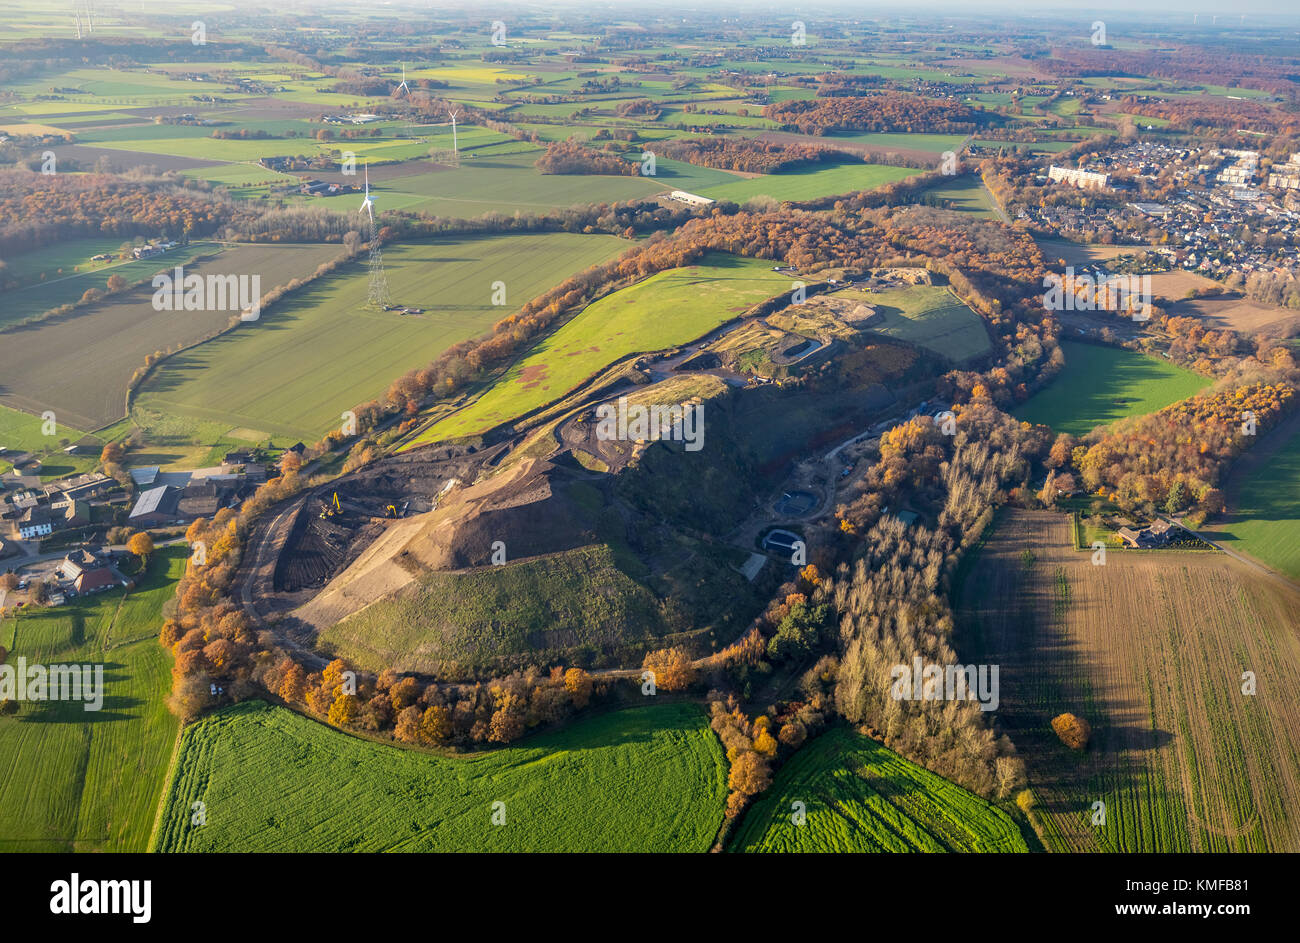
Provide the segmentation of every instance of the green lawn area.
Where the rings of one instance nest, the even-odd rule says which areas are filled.
[[[991,344],[983,319],[953,295],[946,287],[919,285],[884,292],[866,293],[852,289],[836,293],[840,296],[859,299],[875,307],[884,317],[884,323],[874,322],[869,326],[870,330],[924,347],[959,363],[989,353]]]
[[[700,708],[689,703],[660,704],[600,714],[507,748],[465,757],[447,758],[356,738],[283,708],[252,702],[226,709],[185,729],[173,780],[169,783],[155,846],[158,851],[284,852],[394,851],[705,852],[710,846],[722,821],[726,784],[726,759]],[[190,806],[197,800],[206,804],[206,824],[192,827]],[[492,825],[493,803],[504,803],[505,825]]]
[[[101,711],[84,711],[81,701],[20,702],[18,713],[0,718],[0,851],[145,851],[179,725],[164,704],[170,685],[171,657],[157,640],[163,604],[171,598],[189,552],[184,547],[157,551],[141,586],[128,594],[118,589],[55,608],[35,610],[0,622],[0,643],[8,647],[11,665],[21,656],[30,664],[102,664],[105,695]]]
[[[801,201],[871,189],[919,173],[916,169],[855,163],[849,163],[808,169],[802,171],[768,175],[705,187],[697,191],[702,195],[718,200],[729,200],[739,203],[756,196],[768,196],[780,200]]]
[[[996,218],[990,197],[978,174],[962,174],[934,187],[929,188],[926,193],[938,199],[948,201],[951,209],[970,213],[983,218]]]
[[[1226,523],[1213,526],[1206,534],[1224,542],[1228,548],[1246,553],[1293,579],[1300,580],[1300,434],[1293,434],[1289,440],[1265,461],[1253,469],[1237,491]]]
[[[770,788],[745,815],[727,847],[729,851],[794,853],[969,852],[1025,852],[1029,850],[1015,821],[1002,809],[896,754],[871,739],[844,728],[834,728],[803,747],[778,772]],[[806,820],[799,826],[793,820],[796,802],[803,803]]]
[[[1044,389],[1031,398],[1015,412],[1016,418],[1032,423],[1049,425],[1054,431],[1082,436],[1098,425],[1105,425],[1127,417],[1148,414],[1193,395],[1210,385],[1210,380],[1159,358],[1123,349],[1075,342],[1061,342],[1066,362],[1060,374]]]
[[[757,303],[791,288],[790,277],[772,272],[772,261],[711,253],[701,264],[662,272],[594,302],[557,331],[545,339],[474,402],[423,432],[410,446],[482,432],[558,398],[611,363],[631,354],[666,349],[699,337]]]
[[[425,309],[422,315],[367,309],[367,263],[358,261],[305,287],[254,322],[168,360],[142,387],[137,403],[152,412],[216,421],[278,435],[315,438],[339,425],[342,412],[383,393],[394,379],[413,368],[426,366],[450,345],[486,332],[496,321],[571,274],[616,255],[629,244],[612,236],[549,233],[448,239],[389,246],[383,257],[394,303]],[[492,306],[492,282],[505,281],[507,306]]]

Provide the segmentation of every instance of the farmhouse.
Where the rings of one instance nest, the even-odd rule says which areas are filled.
[[[47,536],[52,533],[53,526],[48,508],[42,506],[28,507],[20,519],[17,527],[17,531],[21,539],[32,539]]]
[[[100,592],[122,583],[109,567],[101,567],[83,572],[74,580],[74,586],[78,595],[86,595],[91,593]]]
[[[59,566],[59,570],[65,579],[76,580],[86,573],[103,568],[102,562],[86,549],[78,549],[69,552]]]
[[[1173,529],[1169,523],[1163,520],[1159,520],[1145,528],[1137,529],[1127,526],[1122,527],[1116,532],[1127,547],[1138,549],[1148,549],[1165,546],[1170,542],[1173,536]]]
[[[139,497],[129,516],[129,520],[133,525],[145,527],[159,526],[176,520],[178,515],[177,506],[181,491],[166,484],[143,492]]]

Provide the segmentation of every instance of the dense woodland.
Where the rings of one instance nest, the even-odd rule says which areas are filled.
[[[854,158],[845,152],[817,145],[783,144],[738,138],[711,137],[694,139],[670,140],[655,145],[664,156],[696,165],[725,170],[765,174],[791,170],[820,163],[846,161]]]
[[[212,194],[177,177],[136,179],[107,174],[70,175],[64,174],[47,175],[20,170],[0,171],[0,255],[14,254],[68,239],[109,235],[126,237],[162,235],[177,239],[211,234],[224,225],[255,214],[229,199]]]
[[[574,141],[558,141],[547,144],[545,151],[533,164],[541,174],[598,174],[636,176],[640,171],[640,165],[624,159],[617,154],[591,148]]]
[[[778,123],[786,130],[821,136],[840,132],[971,133],[987,122],[987,115],[957,102],[932,99],[905,93],[884,91],[865,94],[859,97],[835,97],[812,100],[792,100],[766,105],[763,110],[764,116]]]

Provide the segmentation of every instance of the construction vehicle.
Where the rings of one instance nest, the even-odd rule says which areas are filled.
[[[323,505],[319,516],[323,519],[331,518],[342,513],[342,511],[337,492],[333,493],[332,501]]]
[[[397,510],[394,504],[390,504],[386,506],[386,516],[392,518],[397,518]]]

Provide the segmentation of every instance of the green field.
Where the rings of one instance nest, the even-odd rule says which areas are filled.
[[[219,421],[281,435],[315,438],[340,424],[341,412],[382,394],[397,376],[432,362],[447,346],[488,331],[492,324],[569,275],[614,256],[628,244],[611,236],[550,233],[450,239],[391,246],[383,256],[394,302],[425,309],[419,316],[367,309],[366,265],[360,261],[308,285],[255,322],[168,360],[142,387],[138,400],[141,407],[162,413]],[[505,281],[507,306],[491,305],[493,281]]]
[[[722,821],[727,766],[720,746],[698,706],[680,703],[626,709],[589,718],[507,748],[465,757],[446,758],[355,738],[282,708],[251,702],[221,711],[188,727],[184,732],[174,777],[168,787],[154,848],[161,851],[396,851],[703,852],[709,848]],[[191,826],[191,806],[198,800],[206,805],[206,825]],[[505,803],[505,825],[491,824],[495,802]]]
[[[1066,365],[1054,380],[1015,412],[1016,418],[1032,423],[1049,425],[1054,431],[1082,436],[1098,425],[1105,425],[1127,417],[1148,414],[1193,395],[1210,385],[1210,380],[1158,358],[1123,349],[1073,342],[1061,342]]]
[[[141,587],[127,594],[120,589],[0,621],[0,643],[8,647],[10,664],[22,655],[31,664],[104,664],[105,699],[101,711],[84,711],[80,702],[22,702],[16,715],[0,716],[0,851],[145,851],[179,725],[164,704],[170,685],[170,656],[157,642],[163,604],[172,598],[176,581],[183,572],[188,550],[173,547],[156,553]]]
[[[626,642],[633,643],[662,633],[668,625],[656,596],[616,568],[608,546],[594,545],[527,561],[481,568],[463,574],[430,572],[392,597],[375,602],[322,633],[319,638],[329,651],[376,673],[390,666],[403,671],[435,673],[446,663],[477,668],[488,658],[559,649],[600,650]]]
[[[390,178],[377,188],[376,205],[386,211],[397,210],[460,218],[476,218],[488,212],[536,212],[583,203],[625,201],[649,196],[665,187],[653,178],[611,176],[541,174],[533,166],[541,149],[521,154],[495,154],[478,157],[462,154],[460,167]]]
[[[958,299],[945,287],[920,285],[870,294],[849,289],[837,295],[858,298],[875,307],[884,317],[884,323],[874,322],[869,325],[869,330],[921,346],[956,362],[960,362],[987,354],[992,348],[983,319]]]
[[[1253,468],[1233,496],[1231,514],[1226,523],[1215,525],[1209,536],[1224,543],[1228,548],[1245,552],[1293,579],[1300,580],[1300,434],[1292,434],[1289,440],[1259,466]]]
[[[239,304],[226,299],[225,308],[179,311],[155,310],[152,287],[147,283],[78,309],[74,314],[0,336],[0,402],[37,414],[48,408],[54,410],[61,423],[87,430],[99,429],[124,417],[127,384],[149,354],[195,343],[225,328],[239,313]],[[308,277],[318,265],[339,255],[340,246],[323,244],[299,245],[279,244],[272,246],[241,245],[215,252],[207,251],[203,263],[185,267],[186,274],[259,275],[262,294],[297,277]],[[169,271],[173,262],[151,261],[150,271]],[[269,317],[244,329],[253,331],[272,321]]]
[[[983,185],[981,178],[976,174],[964,174],[925,191],[929,195],[948,202],[951,209],[966,212],[984,218],[996,218],[990,195]]]
[[[746,813],[729,844],[729,851],[794,853],[819,852],[852,853],[913,852],[1025,852],[1029,850],[1015,821],[1003,810],[960,787],[908,761],[868,737],[836,727],[806,745],[783,766],[762,798]],[[797,826],[793,820],[796,802],[804,803],[805,822]]]
[[[119,274],[130,284],[146,282],[156,273],[190,263],[196,256],[213,254],[219,248],[216,244],[198,242],[174,249],[162,256],[140,261],[91,263],[91,254],[114,253],[124,243],[131,239],[112,239],[74,240],[63,246],[52,247],[48,257],[44,248],[30,254],[36,258],[20,255],[13,260],[20,275],[27,283],[14,289],[0,294],[0,326],[20,322],[61,306],[78,302],[87,289],[105,291],[108,277]]]
[[[956,134],[947,134],[879,132],[826,135],[825,141],[832,143],[836,141],[847,141],[886,150],[908,150],[925,151],[938,155],[948,151],[958,152],[966,139],[966,135]]]
[[[562,396],[590,376],[619,359],[632,354],[669,348],[686,342],[743,313],[746,309],[791,287],[790,277],[772,272],[772,262],[713,253],[701,264],[662,272],[589,304],[580,314],[544,340],[474,402],[423,432],[411,445],[480,433]]]
[[[798,172],[767,175],[701,188],[698,193],[716,200],[728,200],[739,203],[757,196],[768,196],[778,200],[801,201],[871,189],[919,173],[916,169],[855,163],[850,163],[808,169]]]
[[[17,451],[28,451],[41,458],[42,464],[39,475],[46,479],[88,471],[98,462],[101,443],[92,437],[88,442],[84,454],[70,455],[63,452],[61,443],[65,438],[71,443],[77,443],[86,438],[84,433],[59,423],[56,413],[55,435],[51,437],[43,435],[44,423],[41,417],[0,405],[0,448]],[[0,475],[8,472],[12,466],[0,456]]]

